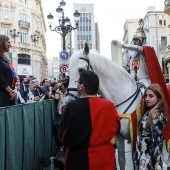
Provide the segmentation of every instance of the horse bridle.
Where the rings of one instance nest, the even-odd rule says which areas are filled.
[[[89,71],[90,70],[94,72],[94,70],[92,66],[90,64],[89,59],[84,57],[80,57],[79,59],[81,59],[87,62],[88,63],[87,70]],[[77,88],[69,88],[67,89],[68,93],[67,92],[66,96],[70,95],[72,97],[76,99],[78,99],[78,97],[71,93],[69,92],[72,91],[77,91]],[[78,71],[80,72],[78,73],[82,73],[81,72],[86,70],[83,69]]]
[[[90,64],[89,59],[84,57],[80,57],[79,59],[81,59],[87,62],[88,63],[87,70],[88,72],[91,68],[91,71],[95,72],[94,71],[94,70],[92,66]],[[79,73],[80,73],[80,72],[79,71]]]

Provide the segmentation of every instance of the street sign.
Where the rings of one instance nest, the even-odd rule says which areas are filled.
[[[64,50],[60,52],[60,58],[64,60],[68,59],[69,54],[68,53],[68,52]]]
[[[66,71],[67,73],[68,66],[69,65],[60,65],[60,71],[63,75]]]

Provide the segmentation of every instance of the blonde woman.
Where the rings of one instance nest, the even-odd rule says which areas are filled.
[[[15,87],[16,77],[17,79],[16,74],[13,67],[10,62],[8,57],[6,53],[8,52],[11,46],[10,42],[8,37],[4,35],[0,35],[0,107],[2,107],[9,106],[13,104],[13,100],[15,99],[16,95],[16,93],[14,89]]]
[[[167,120],[166,109],[163,92],[161,87],[157,84],[151,84],[150,86],[145,89],[144,96],[144,100],[142,112],[142,118],[139,123],[139,130],[137,138],[136,146],[136,150],[134,154],[134,164],[135,170],[162,170],[163,168],[162,156],[163,136],[163,130],[165,126]]]

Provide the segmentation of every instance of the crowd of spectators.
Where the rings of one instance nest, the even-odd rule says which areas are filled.
[[[0,108],[13,105],[29,103],[39,101],[50,99],[53,99],[60,100],[60,96],[56,95],[56,91],[58,87],[59,88],[61,92],[63,90],[59,87],[63,85],[61,81],[59,82],[51,82],[50,80],[46,79],[45,79],[41,82],[39,82],[37,78],[34,77],[30,79],[24,78],[20,80],[20,79],[15,70],[7,53],[8,53],[11,47],[11,44],[9,39],[10,38],[5,35],[0,35]],[[67,85],[68,87],[68,83],[67,81]]]
[[[41,82],[39,82],[36,77],[34,77],[30,79],[26,78],[21,79],[21,81],[18,77],[17,80],[15,84],[15,90],[17,95],[16,96],[14,101],[14,105],[21,104],[30,103],[38,101],[41,101],[49,99],[53,99],[60,100],[64,93],[65,96],[67,89],[68,85],[68,81],[66,79],[52,82],[48,79],[45,79]]]

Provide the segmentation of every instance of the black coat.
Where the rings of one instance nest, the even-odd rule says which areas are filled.
[[[27,96],[26,92],[21,89],[19,91],[21,95],[21,96],[25,101],[26,103],[27,101]]]
[[[0,107],[3,107],[12,105],[12,100],[11,102],[9,94],[5,89],[8,85],[9,86],[12,88],[12,75],[11,70],[6,61],[1,58],[3,57],[0,57]]]
[[[20,83],[20,88],[24,91],[28,90],[29,86],[27,83],[25,86],[25,90],[24,87],[23,83]]]
[[[41,86],[41,91],[44,96],[45,94],[45,100],[50,99],[49,96],[49,92],[50,90],[45,86]]]

